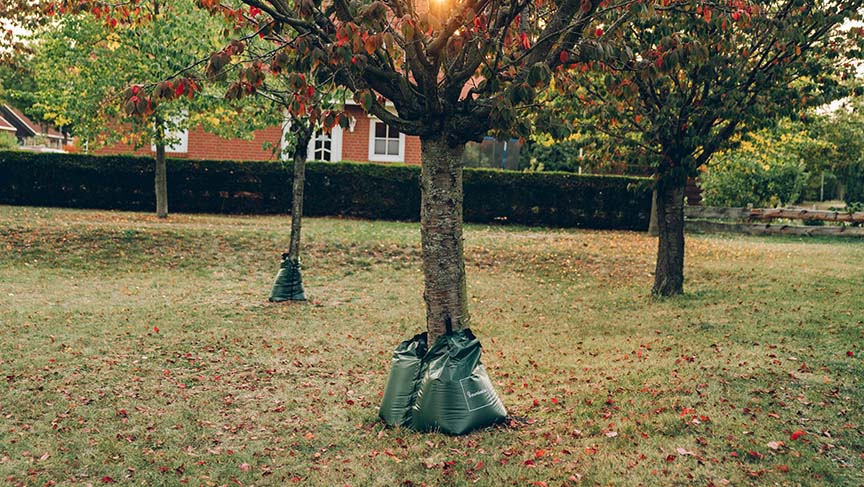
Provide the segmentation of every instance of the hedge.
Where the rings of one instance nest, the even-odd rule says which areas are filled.
[[[464,176],[464,221],[483,223],[493,222],[564,227],[643,230],[647,228],[651,194],[645,179],[629,177],[582,175],[567,173],[528,173],[466,168]],[[96,156],[53,153],[0,152],[0,204],[147,211],[155,209],[152,159],[132,156]],[[276,162],[239,162],[168,159],[169,210],[176,213],[272,214],[290,212],[292,165]],[[420,195],[419,186],[420,168],[415,166],[356,163],[332,163],[310,162],[307,166],[305,214],[312,216],[345,216],[374,219],[415,221],[419,219]]]

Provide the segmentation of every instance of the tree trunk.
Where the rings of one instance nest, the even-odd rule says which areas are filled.
[[[657,190],[657,216],[659,233],[657,263],[655,273],[655,282],[651,293],[657,296],[671,296],[683,294],[684,238],[684,199],[686,184],[686,177],[676,177],[667,175],[658,181]]]
[[[293,160],[293,176],[291,222],[291,231],[288,252],[282,255],[282,262],[273,286],[269,300],[273,302],[294,301],[305,301],[305,291],[303,287],[300,260],[300,249],[305,179],[305,167],[307,156],[307,148],[313,132],[311,127],[307,127],[295,121],[290,128],[296,135]]]
[[[450,146],[445,137],[421,138],[422,171],[421,176],[421,233],[423,269],[425,279],[424,298],[426,305],[426,318],[429,344],[433,344],[437,337],[445,333],[447,329],[458,330],[466,327],[469,320],[463,250],[462,223],[463,215],[462,156],[464,144]]]
[[[652,196],[650,212],[648,232],[650,236],[658,236],[659,234],[658,226],[657,201],[658,192],[657,192],[656,183],[652,192]]]
[[[164,122],[158,115],[155,120],[156,126],[156,135],[154,139],[156,150],[154,178],[156,205],[156,213],[158,218],[168,218],[167,177],[167,167],[165,154],[164,127]]]
[[[305,172],[305,168],[308,144],[311,137],[311,131],[303,131],[299,131],[293,161],[292,213],[290,241],[288,255],[289,259],[295,262],[299,262],[303,206],[304,200]]]

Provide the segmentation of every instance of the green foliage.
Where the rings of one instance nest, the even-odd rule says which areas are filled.
[[[646,228],[650,204],[650,193],[646,179],[614,176],[585,176],[566,173],[528,173],[467,168],[464,173],[464,221],[637,230]],[[149,211],[154,207],[150,159],[136,157],[4,152],[0,154],[0,202],[7,204]],[[191,213],[288,213],[291,207],[292,168],[280,163],[171,160],[168,165],[169,183],[168,191],[175,211]],[[312,216],[348,216],[361,218],[417,221],[420,202],[420,167],[353,163],[310,163],[306,171],[306,194],[310,195],[303,213]]]
[[[525,147],[520,155],[520,165],[532,171],[547,171],[580,172],[595,174],[619,174],[645,176],[651,173],[651,162],[643,160],[643,154],[632,148],[619,144],[612,147],[612,139],[605,137],[582,136],[574,134],[563,140],[556,140],[548,134],[538,133]]]
[[[0,150],[12,150],[18,148],[18,143],[17,138],[14,134],[4,131],[0,131]]]
[[[700,184],[703,191],[703,204],[710,206],[742,207],[749,205],[755,207],[769,207],[782,206],[797,202],[800,198],[808,175],[802,162],[796,157],[773,159],[767,164],[751,154],[741,151],[718,154],[700,179]]]
[[[737,141],[736,148],[718,153],[702,174],[700,180],[705,204],[713,206],[726,206],[737,207],[750,205],[756,207],[769,207],[786,205],[798,202],[801,198],[809,175],[806,162],[830,149],[831,145],[811,137],[803,124],[784,121],[773,127],[750,133],[742,141]]]
[[[223,135],[239,135],[251,132],[252,121],[223,101],[218,88],[191,97],[190,84],[180,87],[181,71],[220,47],[224,22],[207,14],[191,0],[145,2],[121,22],[98,13],[67,13],[38,29],[31,38],[33,56],[20,56],[19,61],[32,75],[35,86],[18,88],[15,93],[32,101],[31,114],[60,127],[72,127],[76,136],[87,140],[91,148],[108,143],[121,142],[144,147],[162,138],[167,146],[176,141],[172,134],[184,128],[200,124]],[[173,78],[170,101],[144,98],[143,87],[146,83]],[[138,106],[155,117],[147,121],[129,114],[128,98],[121,95],[130,88],[140,93]],[[258,111],[260,123],[272,122],[267,111]]]
[[[846,0],[839,2],[690,2],[636,3],[629,9],[617,10],[619,16],[597,44],[584,49],[575,68],[563,74],[565,81],[556,85],[563,93],[559,111],[575,124],[621,142],[604,145],[614,151],[619,146],[639,147],[656,166],[659,175],[681,181],[693,175],[736,134],[772,124],[777,116],[791,115],[843,96],[848,90],[840,81],[854,75],[854,63],[837,63],[835,59],[861,57],[859,29],[841,30],[840,25],[860,17],[861,1]]]
[[[816,170],[827,170],[839,183],[844,191],[844,198],[847,203],[864,201],[864,106],[860,100],[851,100],[848,104],[829,114],[816,118],[812,131],[815,137],[819,138],[829,145],[829,150],[812,158],[808,159],[808,166]]]
[[[547,171],[578,172],[582,159],[579,152],[583,144],[571,138],[559,141],[553,140],[550,136],[538,133],[530,143],[525,145],[520,156],[523,165],[533,171]]]

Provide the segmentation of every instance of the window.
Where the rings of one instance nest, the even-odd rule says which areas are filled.
[[[369,161],[392,162],[404,162],[405,135],[381,121],[373,118],[370,122]]]
[[[329,134],[318,132],[312,140],[312,150],[310,153],[312,160],[323,161],[330,161],[332,154],[332,140]]]
[[[334,162],[339,162],[342,158],[342,136],[343,132],[340,126],[336,125],[331,130],[331,134],[326,134],[319,130],[314,135],[309,142],[307,149],[307,160]],[[293,160],[293,152],[289,144],[291,139],[290,130],[290,119],[286,118],[282,126],[281,153],[280,159],[285,160]]]
[[[340,161],[342,157],[341,151],[342,137],[342,128],[337,125],[332,128],[330,134],[327,134],[322,131],[317,131],[310,141],[307,151],[307,160],[334,162]]]

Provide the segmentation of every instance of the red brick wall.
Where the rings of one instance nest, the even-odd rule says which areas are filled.
[[[406,136],[405,151],[406,151],[405,162],[406,164],[421,165],[421,149],[420,138],[416,136]]]
[[[188,139],[188,153],[168,153],[169,157],[205,160],[229,160],[244,161],[277,160],[281,137],[281,127],[275,126],[254,132],[254,140],[227,139],[208,133],[199,127],[190,131]],[[343,130],[342,159],[347,161],[364,162],[369,160],[369,140],[370,120],[360,107],[350,105],[348,111],[357,121],[353,132],[347,129]],[[153,154],[149,145],[136,150],[129,144],[118,143],[95,151],[96,154],[134,154],[148,156]],[[415,136],[406,136],[405,151],[405,163],[420,165],[420,139]],[[276,154],[263,148],[264,142],[269,142],[278,149]]]
[[[369,161],[369,142],[370,118],[360,107],[351,105],[347,107],[347,111],[356,121],[353,133],[347,129],[343,131],[342,159],[348,161],[353,161],[362,162]],[[416,136],[406,136],[405,147],[405,163],[417,165],[421,164],[420,138]]]
[[[277,126],[255,131],[253,140],[231,139],[226,139],[204,131],[199,127],[189,131],[188,142],[188,151],[184,153],[178,152],[167,152],[168,157],[195,159],[200,160],[227,160],[247,161],[278,160],[281,137],[281,127]],[[95,154],[126,154],[133,153],[137,155],[148,156],[154,153],[148,144],[134,151],[134,147],[128,144],[118,143],[96,150]],[[265,150],[263,146],[265,142],[269,142],[278,149],[275,154],[270,150]]]
[[[355,126],[353,132],[348,129],[343,129],[342,156],[342,160],[359,162],[368,161],[368,152],[370,121],[369,117],[360,107],[354,106],[348,106],[346,112],[356,120]]]

